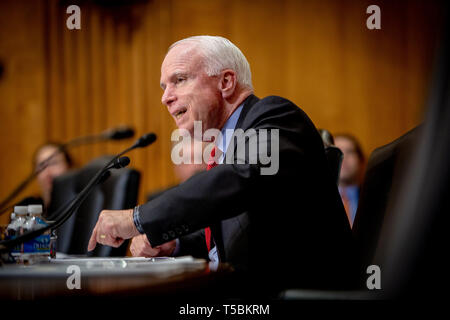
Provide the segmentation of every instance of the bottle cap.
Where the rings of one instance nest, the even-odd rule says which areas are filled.
[[[14,209],[14,213],[18,214],[19,215],[23,215],[27,214],[28,210],[28,207],[26,206],[15,206]]]
[[[42,210],[42,205],[28,205],[28,213],[33,214],[42,214],[43,208]]]

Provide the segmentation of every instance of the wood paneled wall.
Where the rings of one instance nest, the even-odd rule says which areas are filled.
[[[67,30],[66,25],[66,7],[78,1],[67,2],[46,0],[20,1],[9,0],[0,2],[0,58],[6,71],[0,81],[0,163],[0,197],[4,197],[31,169],[31,156],[36,147],[47,140],[66,141],[76,136],[94,133],[122,124],[135,126],[138,135],[151,131],[158,135],[158,141],[149,148],[131,153],[132,165],[141,170],[143,176],[140,200],[149,192],[176,182],[170,159],[170,135],[175,125],[160,100],[162,92],[159,86],[160,66],[169,45],[177,40],[191,35],[206,34],[225,36],[239,46],[250,62],[256,94],[261,97],[274,94],[289,98],[306,111],[318,127],[326,128],[333,132],[351,132],[360,139],[366,153],[394,139],[420,122],[430,78],[433,55],[441,17],[439,4],[429,1],[384,1],[286,0],[260,1],[218,0],[80,1],[82,30]],[[129,145],[129,141],[80,147],[71,150],[79,166],[102,154],[116,152]],[[366,7],[375,3],[381,7],[382,30],[367,30],[366,25]],[[29,194],[39,191],[35,184],[25,191]]]

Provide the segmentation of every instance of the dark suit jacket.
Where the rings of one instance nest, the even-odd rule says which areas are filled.
[[[271,96],[261,100],[251,94],[245,102],[236,127],[244,129],[279,129],[279,171],[274,175],[260,175],[261,164],[249,164],[246,156],[246,164],[222,164],[208,171],[202,172],[150,202],[140,207],[140,220],[151,245],[157,245],[210,226],[221,262],[229,262],[239,270],[243,270],[254,279],[259,279],[260,286],[276,289],[291,287],[328,288],[353,286],[354,263],[352,235],[337,187],[328,167],[321,138],[312,122],[304,112],[291,102],[281,97]],[[237,146],[231,143],[228,150]]]
[[[205,239],[204,228],[195,232],[187,234],[179,238],[178,247],[176,251],[176,256],[182,256],[189,255],[198,258],[208,259],[208,252]],[[176,187],[177,185],[166,188],[167,189],[159,190],[147,195],[147,202],[151,201],[159,197],[168,191]]]

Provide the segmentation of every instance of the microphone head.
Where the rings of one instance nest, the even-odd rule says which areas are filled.
[[[106,135],[107,139],[116,140],[120,140],[130,138],[134,136],[135,132],[133,128],[131,127],[126,126],[122,126],[117,128],[106,131]]]
[[[156,141],[157,137],[156,134],[152,133],[147,133],[139,138],[134,145],[135,148],[140,148],[145,147],[151,144]]]
[[[123,168],[129,165],[130,161],[130,158],[126,156],[124,156],[117,159],[116,160],[113,165],[113,168],[118,169]]]

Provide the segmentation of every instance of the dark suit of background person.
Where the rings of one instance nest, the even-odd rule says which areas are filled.
[[[220,261],[230,263],[258,283],[257,291],[293,287],[314,288],[338,288],[351,287],[357,273],[354,268],[354,255],[351,231],[336,185],[331,176],[325,156],[322,140],[313,124],[306,114],[291,102],[281,97],[272,96],[260,100],[252,94],[245,101],[236,129],[279,129],[279,171],[274,175],[261,175],[259,164],[222,164],[206,172],[202,172],[140,207],[140,219],[143,229],[153,247],[209,226],[218,249]]]

